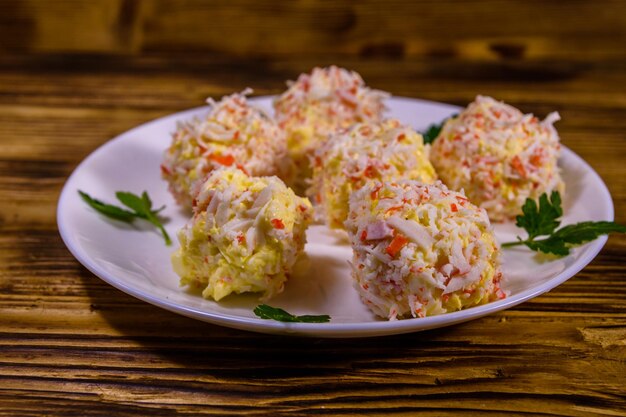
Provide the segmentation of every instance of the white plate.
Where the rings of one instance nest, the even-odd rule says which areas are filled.
[[[80,189],[101,200],[115,202],[115,192],[123,189],[137,193],[147,190],[155,205],[167,204],[164,215],[171,218],[166,227],[173,238],[187,220],[186,214],[178,209],[160,177],[160,164],[163,151],[169,144],[176,121],[205,113],[207,108],[197,108],[149,122],[124,133],[97,149],[78,166],[66,183],[60,197],[57,214],[58,226],[64,242],[75,257],[93,273],[117,288],[140,299],[176,313],[223,326],[268,333],[282,333],[330,337],[355,337],[397,334],[441,327],[473,319],[514,306],[552,289],[577,273],[595,257],[606,241],[606,236],[574,250],[571,255],[561,259],[548,261],[522,247],[505,250],[503,258],[504,288],[511,292],[508,298],[485,305],[439,316],[393,321],[376,319],[361,302],[352,284],[347,261],[351,255],[351,248],[339,240],[323,226],[310,227],[306,249],[310,263],[289,280],[283,293],[271,300],[269,304],[284,308],[295,314],[329,314],[333,319],[328,323],[284,323],[256,318],[252,311],[259,302],[254,295],[231,296],[219,303],[206,300],[179,287],[179,281],[170,264],[170,255],[177,245],[166,247],[160,235],[151,226],[133,226],[105,218],[86,205],[76,191]],[[610,194],[600,178],[587,163],[567,148],[563,148],[561,160],[567,191],[564,201],[564,224],[586,220],[613,220],[613,207]],[[460,110],[454,106],[406,98],[390,98],[388,105],[390,115],[422,131],[429,123],[436,122]],[[512,223],[495,226],[497,238],[502,242],[512,240],[521,232]],[[261,97],[253,100],[271,114],[271,97]]]

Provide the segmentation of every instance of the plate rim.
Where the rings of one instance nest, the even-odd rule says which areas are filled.
[[[422,331],[457,324],[478,318],[516,306],[553,289],[574,276],[593,260],[602,249],[609,238],[605,235],[584,245],[586,251],[573,264],[547,281],[502,300],[450,313],[422,318],[412,318],[394,321],[380,320],[365,322],[313,323],[287,323],[253,317],[217,313],[171,301],[150,294],[128,284],[104,270],[72,240],[69,234],[69,228],[63,216],[64,209],[75,191],[71,186],[80,173],[98,154],[136,132],[150,125],[171,118],[181,118],[209,107],[205,105],[169,114],[147,121],[121,133],[103,143],[87,155],[74,169],[65,182],[59,196],[56,213],[56,219],[59,233],[65,245],[78,262],[100,279],[118,289],[140,300],[175,313],[212,324],[250,331],[275,334],[287,334],[303,336],[344,338],[382,336]],[[600,175],[581,157],[561,143],[562,157],[575,160],[576,164],[584,168],[600,186],[599,191],[603,196],[606,203],[604,209],[605,220],[614,221],[614,207],[611,194]],[[402,96],[394,96],[389,99],[414,104],[447,107],[452,111],[460,111],[461,107],[445,103]],[[271,100],[274,96],[258,96],[249,98],[250,102]]]

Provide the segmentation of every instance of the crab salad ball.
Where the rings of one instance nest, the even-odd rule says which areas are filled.
[[[230,294],[252,292],[261,294],[262,299],[268,299],[281,292],[299,256],[303,253],[306,240],[305,231],[312,218],[312,208],[308,199],[298,197],[277,177],[251,177],[235,167],[223,167],[212,171],[199,188],[196,196],[193,217],[178,233],[180,247],[172,256],[173,267],[181,279],[181,284],[203,289],[202,296],[218,301]]]
[[[286,180],[299,194],[303,194],[308,186],[308,181],[311,177],[312,171],[310,161],[316,149],[326,141],[329,135],[360,122],[378,122],[382,120],[382,114],[385,108],[383,102],[390,94],[367,87],[358,73],[334,66],[324,68],[314,68],[311,73],[301,74],[295,82],[288,83],[288,89],[274,101],[275,117],[280,126],[286,131],[291,172]]]
[[[352,192],[360,188],[369,181],[377,180],[384,181],[403,179],[413,179],[432,184],[437,178],[428,156],[428,147],[424,147],[423,138],[410,127],[403,125],[396,119],[389,119],[379,123],[358,123],[347,129],[334,134],[315,154],[313,166],[313,179],[310,191],[311,198],[317,203],[317,210],[328,226],[335,229],[344,229],[344,223],[348,216],[349,198]]]
[[[437,315],[487,303],[506,296],[500,286],[501,277],[499,256],[500,252],[485,211],[470,203],[463,193],[451,191],[438,181],[431,185],[414,180],[402,180],[393,182],[371,182],[353,194],[350,200],[350,209],[346,225],[353,250],[352,273],[358,291],[363,301],[376,315],[390,320]]]
[[[214,169],[224,166],[237,166],[252,176],[266,176],[277,175],[285,164],[286,152],[286,138],[282,129],[262,111],[249,103],[245,96],[253,91],[248,89],[243,92],[224,97],[218,102],[208,99],[210,110],[204,117],[178,123],[177,130],[173,133],[171,145],[165,152],[161,168],[162,176],[169,184],[169,190],[180,205],[187,208],[191,207],[194,185],[199,183]]]
[[[480,96],[457,116],[447,120],[431,148],[431,160],[441,180],[451,189],[463,191],[472,202],[486,209],[491,221],[507,221],[521,213],[521,208],[527,198],[536,199],[542,194],[554,191],[564,192],[564,185],[557,162],[560,151],[559,136],[552,124],[560,119],[558,113],[550,113],[543,122],[531,114],[524,114],[514,107],[485,96]]]

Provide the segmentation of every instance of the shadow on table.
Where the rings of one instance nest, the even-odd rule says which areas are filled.
[[[128,344],[137,346],[128,352],[157,358],[164,367],[185,369],[187,373],[224,378],[262,379],[266,380],[304,377],[345,376],[355,371],[376,372],[380,368],[416,366],[415,359],[421,358],[418,362],[435,357],[445,361],[445,351],[453,352],[469,344],[459,336],[447,337],[458,326],[394,336],[351,339],[332,339],[269,335],[243,331],[217,326],[175,314],[136,299],[116,289],[84,270],[82,275],[85,288],[90,298],[93,313],[98,315]]]

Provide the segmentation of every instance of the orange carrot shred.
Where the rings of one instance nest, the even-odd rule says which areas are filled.
[[[285,227],[285,226],[281,219],[274,218],[276,219],[271,219],[271,221],[270,221],[272,225],[275,229],[284,229]]]
[[[392,240],[386,249],[386,253],[393,257],[394,257],[400,252],[402,248],[408,244],[409,240],[404,236],[398,233]]]
[[[512,168],[523,178],[527,177],[526,176],[526,171],[519,157],[517,155],[512,158],[511,163],[510,163]]]
[[[235,161],[234,157],[231,155],[221,155],[211,154],[210,159],[222,165],[227,166],[232,166]]]

